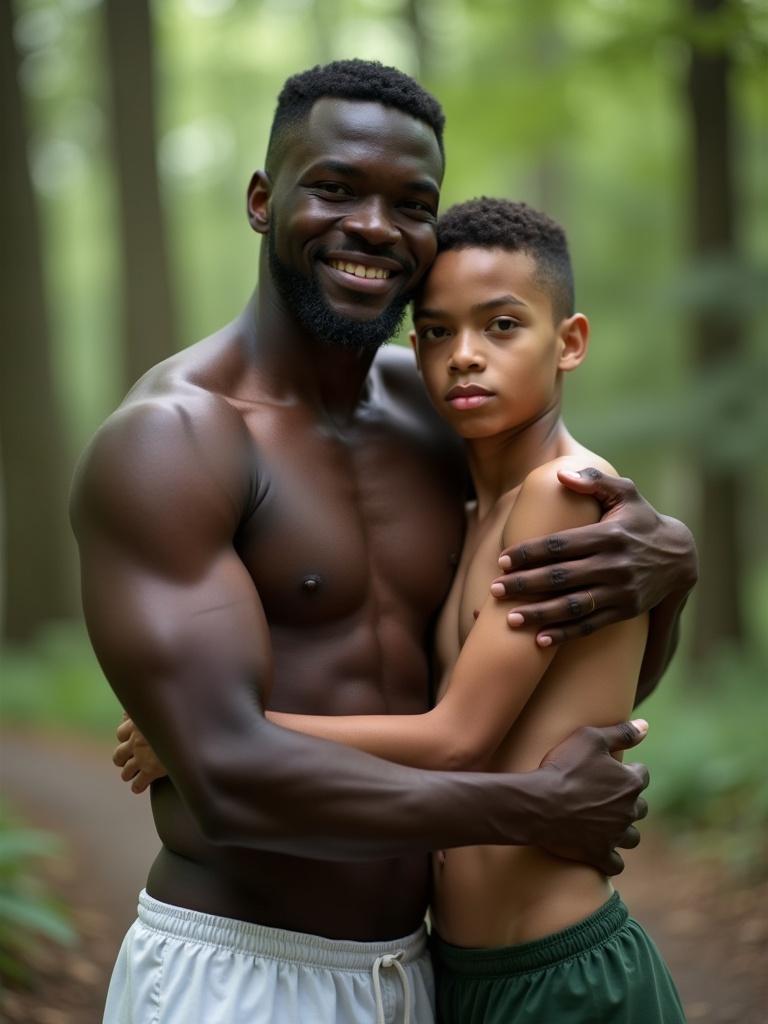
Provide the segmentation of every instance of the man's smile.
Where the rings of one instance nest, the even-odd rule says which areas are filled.
[[[329,265],[333,268],[358,277],[370,279],[385,279],[389,278],[391,272],[383,268],[373,267],[358,263],[346,262],[338,260],[330,260]]]
[[[368,256],[366,253],[325,253],[318,262],[326,269],[329,277],[344,288],[369,294],[383,294],[390,290],[394,278],[402,274],[405,269],[401,263],[388,257]]]

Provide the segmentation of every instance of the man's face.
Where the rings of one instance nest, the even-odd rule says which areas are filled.
[[[469,248],[443,252],[438,256],[418,298],[414,316],[417,355],[425,385],[439,413],[465,438],[490,437],[523,427],[553,407],[559,399],[559,375],[566,346],[561,325],[554,322],[551,296],[537,283],[535,261],[525,253],[491,249]]]
[[[395,332],[416,284],[434,259],[436,247],[435,226],[443,161],[433,132],[428,125],[400,111],[372,102],[320,99],[295,137],[290,140],[276,173],[270,202],[269,255],[272,274],[283,301],[309,332],[332,343],[373,350]]]

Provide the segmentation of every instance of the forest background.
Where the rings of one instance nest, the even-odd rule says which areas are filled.
[[[768,369],[764,301],[768,286],[768,220],[765,216],[768,6],[757,0],[155,0],[1,0],[2,90],[2,337],[0,341],[0,466],[2,486],[3,722],[111,735],[119,709],[92,656],[79,616],[76,556],[67,521],[67,493],[76,458],[93,432],[144,369],[230,320],[244,304],[256,278],[258,244],[244,217],[244,191],[251,172],[261,164],[276,96],[286,75],[318,62],[354,56],[396,65],[420,79],[445,105],[448,165],[442,205],[480,194],[510,196],[543,208],[567,226],[576,271],[578,307],[590,315],[594,338],[587,367],[569,381],[566,415],[573,433],[617,464],[658,508],[690,523],[699,543],[702,579],[686,611],[682,646],[667,679],[642,710],[652,727],[641,754],[653,769],[653,813],[672,827],[676,841],[718,856],[737,872],[764,875],[768,790],[764,769],[768,601],[765,448],[768,437]]]

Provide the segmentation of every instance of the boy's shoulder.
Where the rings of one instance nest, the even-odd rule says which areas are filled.
[[[523,481],[515,501],[510,511],[504,529],[503,539],[505,547],[514,544],[522,537],[532,537],[597,522],[602,512],[598,503],[592,496],[579,494],[567,488],[560,480],[558,474],[563,471],[576,472],[591,468],[609,475],[616,475],[616,470],[607,460],[580,446],[576,446],[574,451],[541,464],[530,471]]]

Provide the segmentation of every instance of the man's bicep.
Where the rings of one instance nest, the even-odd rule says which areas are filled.
[[[231,461],[232,441],[216,416],[206,437],[200,442],[174,410],[151,408],[111,427],[95,442],[78,476],[72,516],[80,544],[84,609],[94,648],[115,693],[173,773],[174,763],[184,759],[194,737],[198,746],[245,707],[258,714],[257,695],[268,681],[270,666],[269,638],[261,604],[252,579],[231,545],[240,517],[237,498],[238,481]]]

